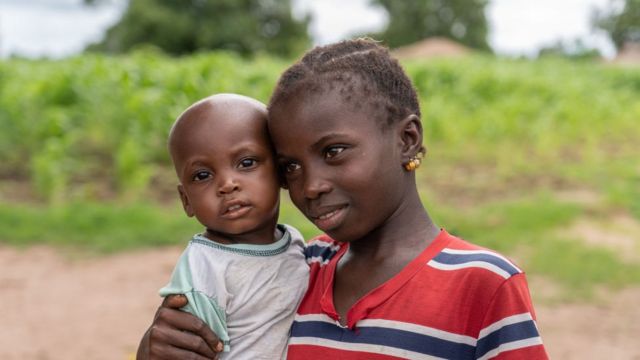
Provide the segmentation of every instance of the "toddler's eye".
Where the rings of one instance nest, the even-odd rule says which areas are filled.
[[[195,181],[202,181],[212,177],[212,174],[208,171],[207,171],[201,170],[203,171],[199,171],[194,174],[193,179]]]
[[[345,150],[346,147],[342,146],[331,146],[325,150],[325,158],[327,158],[329,159],[334,157],[341,153],[341,152]]]
[[[257,162],[256,160],[251,158],[246,158],[248,159],[242,159],[239,164],[239,167],[242,168],[249,168],[255,166]]]

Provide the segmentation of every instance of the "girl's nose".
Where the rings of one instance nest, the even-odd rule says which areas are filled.
[[[317,199],[322,195],[331,191],[331,186],[329,182],[322,178],[317,176],[306,176],[303,190],[304,196],[308,199]]]

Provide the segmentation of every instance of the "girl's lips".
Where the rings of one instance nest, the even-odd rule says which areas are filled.
[[[346,215],[346,210],[347,206],[345,205],[312,218],[314,224],[320,229],[325,232],[334,228],[338,226],[342,221]]]

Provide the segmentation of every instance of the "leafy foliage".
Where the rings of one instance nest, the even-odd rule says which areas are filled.
[[[625,42],[640,42],[640,0],[611,0],[609,9],[595,13],[593,17],[593,23],[596,27],[606,31],[618,50],[621,49]]]
[[[572,41],[565,41],[559,40],[538,50],[538,57],[552,56],[559,57],[565,57],[574,60],[594,60],[600,58],[601,56],[600,52],[596,49],[589,46],[580,39],[575,39]]]
[[[449,38],[476,49],[488,50],[487,36],[488,26],[485,11],[488,0],[451,0],[447,1],[439,0],[398,1],[394,0],[371,0],[373,4],[382,6],[389,13],[389,23],[386,29],[381,33],[373,35],[374,37],[383,39],[390,47],[396,47],[412,43],[428,37],[437,36]]]
[[[83,199],[125,198],[133,200],[159,192],[164,183],[173,195],[175,182],[166,149],[166,137],[173,120],[191,103],[212,93],[233,92],[245,94],[266,102],[280,73],[289,63],[269,57],[259,57],[250,61],[229,52],[203,53],[190,57],[172,58],[150,51],[139,51],[130,55],[117,57],[86,55],[58,61],[31,61],[15,59],[0,63],[0,154],[0,178],[31,182],[43,199],[55,203]],[[638,168],[637,146],[640,136],[637,120],[640,116],[640,71],[632,68],[613,68],[594,63],[549,59],[536,62],[473,57],[465,59],[407,63],[406,67],[420,95],[426,144],[430,150],[426,166],[439,167],[441,171],[430,172],[425,181],[432,183],[455,184],[459,177],[451,177],[452,171],[480,168],[491,172],[481,191],[491,186],[517,190],[550,184],[584,184],[610,195],[612,201],[637,213],[636,201],[623,194],[638,187]],[[459,185],[462,190],[474,188],[468,181]]]
[[[125,52],[144,44],[154,45],[170,54],[185,54],[205,50],[218,49],[233,50],[245,55],[260,52],[267,52],[284,56],[291,56],[299,53],[310,44],[307,32],[308,18],[298,21],[291,16],[290,0],[130,0],[129,5],[121,20],[107,31],[105,39],[100,43],[90,46],[88,50],[98,50],[113,53]]]
[[[176,116],[193,101],[217,92],[238,92],[266,101],[273,85],[285,64],[270,58],[257,58],[250,62],[230,53],[204,54],[187,58],[171,59],[154,52],[140,51],[128,57],[107,57],[99,55],[89,55],[58,61],[30,61],[16,60],[0,63],[0,129],[0,178],[30,179],[44,198],[54,201],[89,196],[97,192],[117,193],[121,195],[143,194],[139,190],[149,187],[150,181],[159,176],[159,167],[166,167],[169,163],[165,143],[169,128]]]

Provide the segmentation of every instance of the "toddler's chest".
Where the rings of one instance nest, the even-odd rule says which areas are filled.
[[[250,319],[262,313],[269,312],[295,311],[298,304],[306,289],[308,278],[308,268],[304,262],[273,262],[257,261],[243,264],[230,264],[227,270],[226,283],[227,298],[225,311],[229,319]]]

